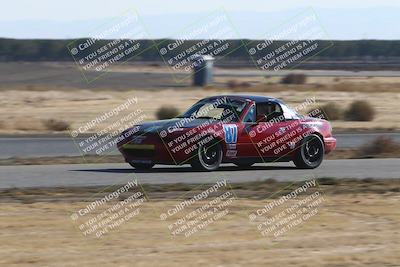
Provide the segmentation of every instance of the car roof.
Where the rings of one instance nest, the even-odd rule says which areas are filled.
[[[240,98],[244,100],[250,100],[256,102],[254,103],[259,103],[271,101],[281,102],[280,100],[272,97],[262,96],[254,95],[236,94],[231,94],[229,95],[222,95],[214,96],[206,98],[204,99],[216,99],[225,97],[230,98]]]

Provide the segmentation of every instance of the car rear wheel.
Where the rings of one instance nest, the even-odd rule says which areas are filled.
[[[306,137],[302,140],[301,145],[297,150],[293,161],[296,167],[303,169],[313,169],[318,167],[322,163],[324,154],[324,145],[322,139],[317,135],[313,134]]]
[[[191,165],[194,169],[206,171],[213,171],[219,168],[220,163],[221,165],[223,153],[222,148],[220,144],[216,142],[211,142],[204,144],[200,144],[195,157],[193,161],[192,160]]]
[[[138,170],[148,170],[152,168],[155,164],[149,163],[134,163],[130,162],[129,164],[133,167]]]

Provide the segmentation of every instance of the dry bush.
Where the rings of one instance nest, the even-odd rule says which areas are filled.
[[[321,185],[337,185],[341,182],[338,179],[329,177],[323,177],[316,179],[318,180],[318,184]]]
[[[293,74],[289,74],[282,78],[281,83],[284,84],[302,84],[306,83],[307,77],[305,74],[301,74],[291,73]]]
[[[155,62],[151,63],[150,62],[149,66],[154,67],[158,67],[162,66],[162,64]]]
[[[251,87],[251,83],[249,82],[243,81],[245,82],[241,82],[240,84],[240,87],[245,87],[246,88]]]
[[[346,111],[344,115],[345,115],[345,119],[351,121],[371,121],[373,120],[375,115],[375,111],[371,104],[369,102],[362,100],[357,100],[353,102],[352,102],[350,106]]]
[[[241,88],[246,87],[244,88],[251,87],[251,83],[249,82],[244,81],[242,82],[235,80],[229,80],[227,83],[227,87],[231,88],[232,89],[237,88]]]
[[[366,157],[376,155],[388,154],[390,155],[399,154],[400,150],[400,144],[397,143],[390,138],[385,136],[381,136],[370,142],[369,142],[360,147],[358,151],[358,156]]]
[[[56,131],[65,131],[70,129],[71,128],[69,123],[61,120],[51,119],[47,119],[49,120],[43,120],[42,122],[44,126],[45,126],[47,130]]]
[[[172,106],[162,106],[156,111],[156,115],[157,119],[161,120],[170,119],[176,117],[180,113],[178,109]]]
[[[318,116],[323,115],[323,119],[324,118],[328,120],[339,120],[343,118],[343,113],[339,106],[336,104],[332,102],[331,102],[322,106],[316,107],[318,108],[313,109],[308,112],[309,116],[316,117],[320,117]],[[312,112],[312,111],[317,109],[321,112],[315,113]]]
[[[235,88],[239,87],[239,82],[235,80],[230,80],[227,82],[227,86],[230,88]]]

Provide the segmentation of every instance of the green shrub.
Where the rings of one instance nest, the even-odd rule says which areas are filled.
[[[157,110],[156,115],[157,119],[162,120],[170,119],[175,117],[179,115],[179,113],[180,113],[178,109],[172,106],[162,106]]]
[[[302,84],[306,83],[307,76],[305,74],[301,74],[291,73],[293,74],[289,74],[282,78],[281,83],[284,84]]]
[[[369,102],[362,100],[357,100],[353,102],[352,103],[345,113],[345,119],[351,121],[372,121],[374,118],[375,114],[375,110]]]

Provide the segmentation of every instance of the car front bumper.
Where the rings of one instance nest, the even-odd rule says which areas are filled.
[[[131,163],[148,163],[174,165],[179,165],[185,163],[191,156],[186,154],[180,153],[172,153],[171,149],[168,149],[166,142],[161,140],[159,136],[150,134],[146,136],[144,141],[138,144],[130,141],[127,142],[118,146],[119,151],[124,157],[126,162]]]

